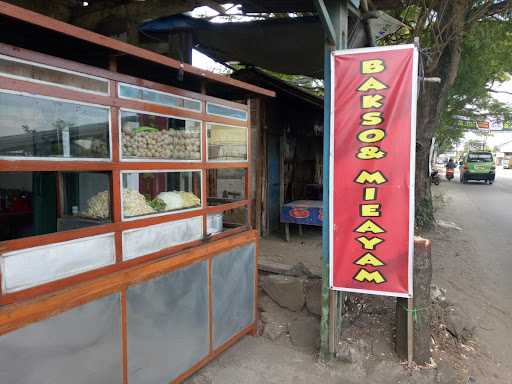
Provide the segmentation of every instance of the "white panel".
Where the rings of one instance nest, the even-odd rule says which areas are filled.
[[[200,239],[203,237],[203,221],[202,216],[192,218],[169,222],[136,229],[129,230],[122,232],[123,240],[123,259],[128,260],[145,255],[156,252],[169,247]]]
[[[216,234],[222,232],[223,228],[223,213],[216,213],[214,214],[208,214],[207,219],[207,228],[208,234]]]
[[[116,293],[80,306],[0,336],[0,383],[5,384],[101,384],[122,383],[121,324],[120,294]]]
[[[84,238],[65,242],[30,248],[6,253],[1,256],[2,286],[5,292],[13,292],[81,273],[115,263],[115,248],[114,233]]]

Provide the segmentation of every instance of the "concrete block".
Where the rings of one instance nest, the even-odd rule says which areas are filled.
[[[305,303],[303,280],[298,278],[288,276],[276,275],[267,275],[263,281],[263,290],[277,303],[281,306],[289,309],[293,311],[300,311],[303,307]]]

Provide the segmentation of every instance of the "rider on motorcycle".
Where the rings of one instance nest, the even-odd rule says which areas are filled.
[[[446,165],[446,169],[449,170],[454,170],[456,167],[456,165],[452,158],[450,158]]]
[[[446,177],[449,182],[454,176],[454,170],[456,166],[455,162],[450,158],[447,164],[446,165]]]

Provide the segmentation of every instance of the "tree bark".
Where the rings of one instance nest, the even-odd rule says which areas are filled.
[[[440,113],[438,100],[441,92],[441,86],[436,83],[424,82],[421,88],[419,100],[417,120],[416,151],[416,179],[415,194],[417,225],[422,228],[428,228],[433,220],[433,212],[431,208],[431,185],[429,171],[429,161],[430,147],[435,130],[439,124],[439,120],[438,113]]]
[[[439,126],[442,112],[445,107],[449,91],[457,78],[461,57],[466,15],[470,8],[470,0],[454,0],[449,3],[443,3],[443,10],[437,10],[440,15],[439,25],[444,28],[437,45],[430,47],[432,56],[427,59],[425,77],[441,77],[441,83],[425,82],[420,82],[420,93],[418,103],[416,145],[416,184],[415,188],[416,225],[422,229],[428,229],[434,221],[429,170],[429,160],[431,144],[435,131]],[[414,269],[414,303],[416,311],[421,309],[423,321],[414,321],[414,360],[422,365],[430,360],[430,286],[432,271],[431,263],[430,242],[426,241],[427,246],[421,247],[415,246]],[[400,310],[408,301],[398,299],[397,304],[397,351],[404,353],[404,346],[407,340],[404,336],[404,327],[406,323],[406,313]]]

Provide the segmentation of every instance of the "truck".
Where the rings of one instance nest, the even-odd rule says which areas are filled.
[[[512,157],[510,154],[509,156],[505,156],[502,162],[503,169],[511,169],[512,167]]]

